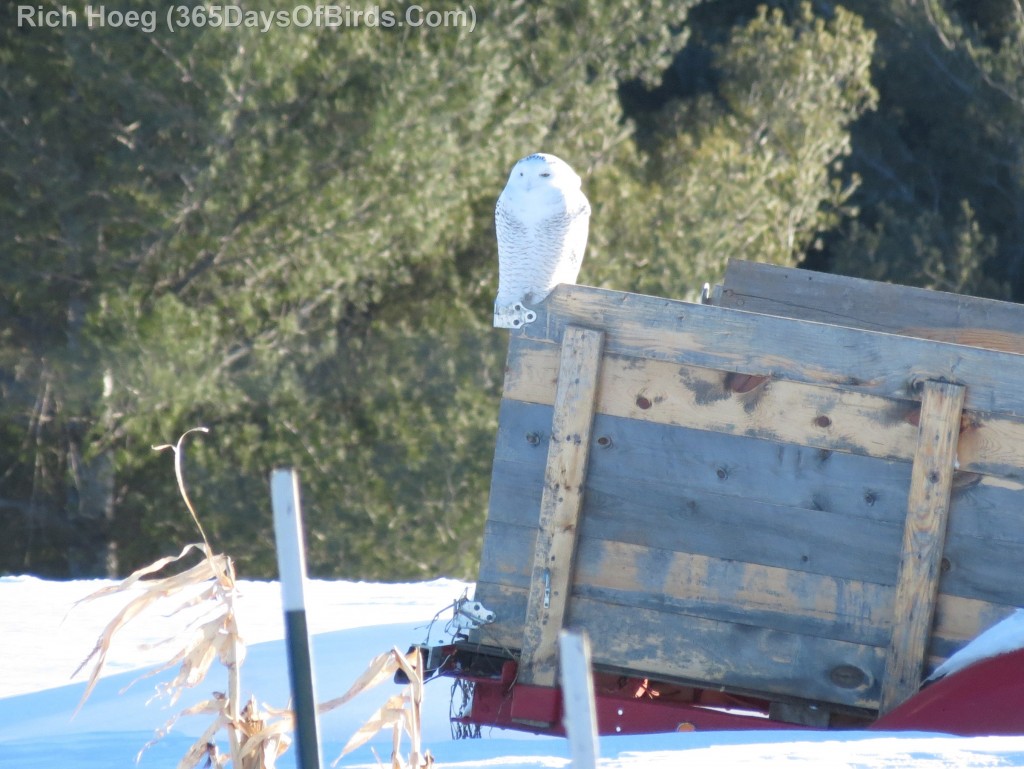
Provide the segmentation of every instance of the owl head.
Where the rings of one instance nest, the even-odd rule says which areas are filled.
[[[548,200],[553,203],[564,199],[567,193],[581,190],[581,179],[566,162],[554,155],[545,153],[535,153],[521,159],[514,165],[505,189],[505,194],[516,197],[527,198],[540,202]]]

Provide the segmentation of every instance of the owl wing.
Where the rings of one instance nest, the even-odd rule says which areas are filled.
[[[554,280],[554,285],[561,283],[576,283],[586,249],[589,232],[590,205],[585,197],[581,195],[581,198],[568,214],[568,225],[565,230],[562,251],[562,256]]]
[[[510,307],[513,303],[522,301],[526,293],[530,290],[536,269],[531,228],[518,216],[514,206],[509,205],[503,198],[499,198],[495,211],[495,226],[497,239],[499,263],[499,276],[496,309]]]

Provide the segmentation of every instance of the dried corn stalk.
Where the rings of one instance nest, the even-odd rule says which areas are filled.
[[[390,697],[354,734],[332,765],[336,766],[345,755],[366,743],[379,732],[389,727],[393,730],[392,769],[423,769],[433,765],[433,758],[428,750],[423,752],[421,742],[421,717],[424,685],[419,653],[408,656],[393,647],[390,652],[379,655],[371,661],[367,669],[343,696],[320,705],[320,712],[326,712],[340,706],[357,695],[393,677],[398,670],[402,670],[411,682],[400,694]],[[408,763],[403,759],[400,752],[402,731],[409,735],[411,745]]]
[[[240,669],[246,652],[236,624],[234,605],[236,590],[234,567],[227,555],[214,554],[186,490],[182,470],[182,445],[186,436],[195,431],[207,432],[206,428],[195,428],[184,433],[176,444],[154,447],[157,451],[170,448],[175,453],[175,473],[180,493],[204,541],[185,546],[177,556],[163,558],[140,569],[116,585],[103,588],[78,602],[85,602],[135,589],[142,589],[106,626],[93,649],[74,674],[95,660],[89,679],[76,713],[88,699],[103,670],[111,644],[118,631],[150,606],[187,592],[188,598],[167,614],[172,616],[208,601],[218,609],[214,617],[192,628],[191,636],[169,661],[129,683],[178,667],[175,678],[158,686],[158,692],[176,703],[185,688],[192,688],[203,682],[215,659],[229,671],[229,690],[187,708],[171,718],[138,755],[167,735],[182,716],[213,715],[213,721],[180,761],[177,769],[193,769],[198,766],[223,767],[231,763],[235,769],[276,769],[276,760],[289,748],[295,718],[290,710],[261,709],[252,697],[243,709],[240,703]],[[319,705],[320,713],[336,709],[362,692],[390,679],[402,669],[411,683],[401,693],[389,698],[352,737],[334,765],[345,755],[365,743],[384,728],[393,727],[392,769],[426,769],[433,765],[433,757],[421,748],[421,711],[424,685],[418,654],[408,657],[395,648],[377,657],[343,696]],[[145,579],[197,550],[203,554],[203,560],[182,572],[158,578]],[[223,728],[229,736],[230,754],[220,753],[214,738]],[[408,763],[400,755],[402,732],[409,734],[411,745]]]
[[[166,734],[181,716],[202,713],[216,713],[215,721],[179,764],[179,769],[189,769],[205,762],[222,767],[230,759],[237,769],[271,769],[274,758],[287,747],[277,735],[266,731],[253,703],[244,711],[240,710],[240,667],[245,657],[245,647],[237,627],[234,604],[236,589],[234,566],[227,556],[213,552],[186,490],[182,470],[182,447],[184,439],[192,432],[207,432],[207,428],[195,428],[184,433],[174,445],[158,446],[156,450],[172,449],[175,455],[175,475],[180,492],[204,542],[185,546],[177,556],[164,558],[140,569],[118,584],[104,588],[82,599],[80,603],[132,590],[142,589],[111,621],[101,633],[94,648],[75,673],[94,660],[88,683],[76,713],[90,696],[103,670],[111,644],[118,631],[149,607],[187,592],[188,598],[168,614],[173,615],[208,601],[217,609],[214,616],[192,630],[192,634],[168,662],[140,677],[152,676],[177,666],[178,670],[174,678],[158,687],[159,692],[175,703],[185,688],[192,688],[203,682],[215,659],[228,670],[229,692],[187,709],[167,723],[156,739]],[[202,552],[203,560],[182,572],[158,578],[143,579],[180,560],[193,551]],[[227,730],[230,746],[230,756],[219,755],[212,740],[221,727]],[[248,740],[256,734],[265,734],[268,739],[264,750],[249,745]]]

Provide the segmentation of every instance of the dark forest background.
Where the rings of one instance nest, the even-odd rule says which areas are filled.
[[[730,256],[1017,301],[1024,299],[1024,17],[1020,0],[867,0],[757,3],[737,0],[484,1],[473,4],[476,27],[438,27],[155,30],[18,27],[13,3],[0,14],[0,572],[73,577],[123,574],[196,538],[175,487],[170,454],[152,451],[197,424],[211,428],[187,443],[186,476],[214,547],[234,555],[242,576],[270,577],[275,570],[267,478],[272,466],[292,465],[300,470],[313,574],[399,580],[441,574],[474,578],[485,513],[506,335],[490,326],[497,271],[492,208],[514,161],[535,150],[554,152],[575,166],[594,209],[581,283],[692,300],[705,281],[716,282]],[[452,11],[468,6],[424,3],[426,10]],[[159,4],[121,1],[120,10]],[[401,20],[407,5],[388,6]]]

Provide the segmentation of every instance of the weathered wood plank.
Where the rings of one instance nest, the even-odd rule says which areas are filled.
[[[1024,354],[1024,306],[1011,303],[759,263],[730,260],[722,286],[716,288],[714,303],[724,307],[899,334]]]
[[[846,643],[823,638],[782,632],[746,624],[714,621],[692,615],[679,615],[576,595],[571,603],[569,621],[574,628],[585,628],[595,640],[595,663],[603,669],[650,676],[664,680],[684,680],[701,685],[751,691],[770,691],[791,696],[870,708],[872,704],[829,680],[830,674],[839,665],[853,665],[870,674],[871,680],[880,676],[884,654],[880,647]],[[475,632],[470,642],[514,654],[516,639],[511,623],[484,626]],[[480,583],[486,605],[506,610],[515,605],[525,608],[525,591]],[[804,649],[803,668],[816,667],[813,685],[806,686],[805,670],[792,662],[801,655],[792,650]],[[857,689],[871,688],[875,684],[866,677],[851,688]],[[849,683],[853,676],[839,679]]]
[[[607,354],[602,367],[598,412],[643,421],[753,437],[899,461],[912,461],[916,447],[920,401],[871,395],[834,386],[822,386],[782,379],[768,380],[748,392],[734,392],[728,384],[731,373],[664,361]],[[961,471],[1024,478],[1024,421],[997,414],[968,413],[960,448]],[[558,347],[542,341],[518,338],[510,345],[504,391],[505,399],[546,404],[553,403],[558,361]]]
[[[940,566],[944,547],[950,495],[965,391],[964,386],[929,381],[924,383],[918,452],[913,467],[894,611],[899,621],[895,622],[887,654],[880,709],[887,712],[918,690],[939,589]]]
[[[489,520],[485,525],[483,546],[478,575],[478,582],[494,583],[528,590],[532,575],[532,560],[536,547],[537,530],[535,526],[530,527]]]
[[[925,672],[929,672],[979,634],[1014,612],[1015,606],[996,604],[944,594],[940,594],[935,615],[935,625]],[[472,642],[513,652],[521,641],[526,602],[526,588],[487,581],[482,574],[477,584],[476,597],[497,614],[499,620],[474,632]],[[688,613],[692,616],[715,621],[734,622],[738,627],[757,626],[757,621],[739,623],[732,617],[721,611],[721,607],[709,605],[695,608]],[[627,606],[633,605],[628,594],[599,596],[596,591],[587,592],[585,586],[579,586],[576,591],[591,600]],[[770,623],[758,626],[771,630],[802,634],[801,630],[785,624],[776,627]],[[662,609],[667,626],[671,628],[676,610]],[[858,643],[856,639],[837,634],[836,640]],[[617,668],[625,669],[630,666],[627,660],[618,662]],[[659,607],[653,602],[642,607],[658,611]],[[845,610],[841,606],[837,616],[842,617]],[[891,600],[881,609],[892,608]],[[885,642],[876,647],[884,651]],[[633,673],[644,673],[638,667]],[[827,639],[829,635],[817,635]]]
[[[1016,605],[985,601],[940,593],[936,606],[933,631],[929,649],[929,658],[925,674],[929,673],[943,661],[986,630],[1012,614],[1016,611]]]
[[[738,445],[739,462],[730,465],[733,478],[749,478],[751,491],[766,487],[765,479],[791,471],[793,477],[776,485],[788,492],[773,501],[779,505],[825,509],[835,513],[897,523],[905,520],[910,468],[894,470],[892,465],[855,464],[844,468],[842,455],[827,462],[797,454],[794,447],[753,443]],[[1012,584],[1018,558],[1024,557],[1024,484],[983,476],[970,485],[954,489],[947,532],[947,551],[963,536],[986,544],[966,543],[959,554],[968,560],[987,547],[999,549],[991,568],[1007,563],[1001,579]],[[537,522],[544,465],[543,454],[524,437],[539,424],[550,423],[551,407],[505,402],[506,425],[519,427],[507,442],[498,444],[491,495],[496,508],[491,517],[528,524]],[[664,462],[667,471],[651,470],[654,477],[671,484],[673,468],[690,482],[693,494],[722,492],[723,484],[716,474],[698,471],[702,467],[717,467],[720,458],[705,442],[678,442],[679,458],[664,448],[670,440],[656,437],[647,448],[628,449],[626,441],[609,420],[599,415],[595,421],[597,439],[608,437],[612,445],[598,445],[590,461],[599,463],[602,471],[615,473],[611,485],[620,485],[623,497],[630,497],[632,484],[646,488],[646,480],[631,481],[629,473],[633,468],[647,469]]]
[[[844,387],[865,393],[897,398],[913,398],[919,382],[927,380],[960,382],[968,386],[966,408],[1024,417],[1024,356],[870,331],[581,286],[560,285],[537,309],[538,319],[520,332],[531,339],[559,340],[566,326],[573,325],[605,330],[608,353],[656,359],[745,374]]]
[[[967,429],[962,432],[958,451],[961,456],[961,471],[980,473],[1013,478],[1019,481],[1024,480],[1024,425],[1022,420],[1001,415],[978,412],[966,412]]]
[[[705,556],[590,538],[580,534],[573,594],[606,601],[792,632],[878,646],[888,643],[893,587]],[[478,579],[526,590],[529,585],[528,568],[514,566],[529,555],[530,532],[519,527],[493,525],[492,533],[501,536],[506,547],[482,568]]]
[[[797,570],[843,578],[895,584],[910,481],[910,466],[835,453],[825,460],[814,452],[764,441],[661,427],[600,415],[595,418],[595,446],[591,454],[583,529],[602,537]],[[1016,578],[1024,569],[1024,512],[1019,485],[984,477],[976,484],[954,492],[948,525],[942,591],[990,602],[1024,605],[1024,582]],[[507,402],[502,406],[510,444],[497,447],[489,519],[536,527],[544,469],[543,452],[526,439],[526,433],[551,422],[551,407]],[[485,538],[483,561],[503,547]],[[716,470],[725,467],[725,479]]]
[[[649,505],[638,487],[622,490],[605,484],[607,479],[596,479],[588,491],[592,504],[588,507],[584,530],[588,536],[650,547],[656,547],[834,577],[894,585],[898,566],[898,528],[893,525],[865,519],[855,519],[828,512],[776,506],[729,496],[694,498],[681,491],[680,504]],[[679,492],[666,488],[659,490],[659,504]]]
[[[584,530],[579,539],[574,593],[593,599],[785,631],[883,647],[889,643],[895,588],[868,581],[838,578],[720,558],[589,538]],[[1013,604],[943,594],[939,597],[931,655],[944,658],[1013,609]],[[528,564],[536,533],[526,527],[489,522],[487,536],[495,542],[491,558],[481,562],[479,585],[496,584],[524,591],[529,587],[530,571]],[[498,612],[499,623],[516,616],[521,623],[524,613],[481,601]],[[517,627],[511,634],[517,638],[522,629]]]
[[[861,708],[877,708],[878,681],[885,660],[881,647],[854,644],[745,625],[628,606],[577,596],[572,601],[569,620],[575,628],[585,628],[593,641],[593,664],[600,669],[639,673],[661,680],[676,680],[735,691],[760,692]],[[515,640],[508,626],[488,625],[476,631],[472,642],[498,649],[515,650]],[[516,592],[520,607],[526,602],[522,591],[483,584],[486,605],[513,606]],[[837,685],[831,678],[832,671],[843,685]]]
[[[644,546],[664,548],[837,577],[895,584],[899,560],[900,527],[895,524],[819,510],[773,505],[737,496],[698,492],[689,494],[687,489],[647,482],[619,483],[618,478],[590,477],[586,488],[587,502],[581,530],[589,536]],[[529,509],[522,498],[514,496],[521,475],[509,474],[499,481],[504,492],[492,507],[489,522],[529,526]]]
[[[946,572],[941,575],[941,588],[944,592],[965,597],[1020,606],[1024,605],[1024,581],[1018,577],[1024,572],[1024,552],[1019,544],[1013,544],[993,538],[983,538],[968,536],[949,537],[947,533],[941,567]],[[1019,576],[1015,579],[1008,577],[1014,574]]]
[[[499,429],[495,452],[495,459],[545,464],[550,439],[551,421],[554,406],[546,404],[532,404],[502,399],[499,412]]]
[[[694,428],[907,461],[912,458],[917,432],[914,418],[919,410],[916,401],[898,400],[785,380],[773,380],[742,394],[729,389],[727,372],[656,360],[608,355],[602,367],[601,395],[596,409],[601,413],[639,420]],[[505,382],[505,398],[538,403],[554,402],[553,372],[557,370],[557,347],[532,340],[523,340],[510,350]]]
[[[642,422],[599,414],[594,421],[595,446],[589,460],[598,472],[626,488],[645,487],[649,484],[665,484],[685,493],[739,496],[770,504],[805,508],[894,523],[901,527],[905,516],[911,465],[757,439],[666,425],[650,425]],[[506,402],[502,405],[508,440],[499,441],[495,456],[496,475],[507,472],[503,462],[521,462],[535,467],[543,461],[530,436],[545,429],[543,425],[550,422],[551,406]]]
[[[947,528],[947,543],[953,538],[962,535],[996,541],[1006,541],[1020,548],[1024,543],[1024,483],[985,476],[978,477],[972,482],[958,488],[956,482],[962,478],[955,474],[950,516]]]
[[[586,538],[581,540],[575,594],[611,603],[677,613],[881,647],[888,639],[893,587],[868,582],[836,578],[719,558]]]
[[[580,597],[572,602],[570,618],[575,626],[587,628],[592,641],[594,666],[621,667],[624,659],[656,679],[713,682],[728,689],[754,691],[863,708],[877,708],[878,682],[883,664],[883,652],[878,648],[703,619],[605,603]]]
[[[580,511],[582,507],[603,343],[603,333],[570,326],[565,331],[550,436],[523,640],[519,674],[521,681],[538,685],[554,686],[557,678],[557,650],[558,632],[562,629],[570,592]]]

